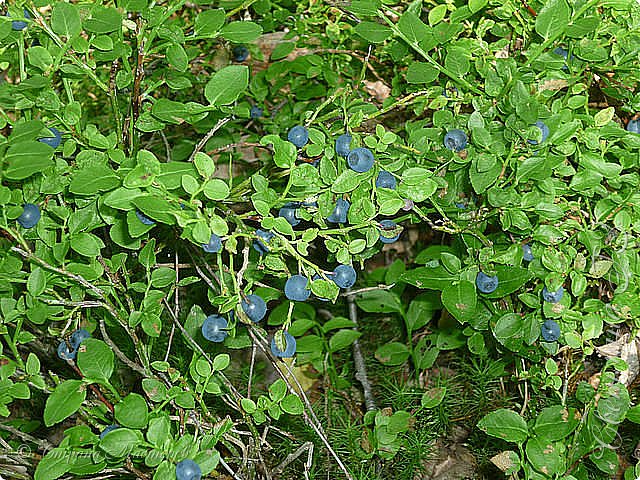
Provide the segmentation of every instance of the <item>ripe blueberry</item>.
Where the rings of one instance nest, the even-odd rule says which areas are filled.
[[[265,316],[267,311],[267,307],[266,303],[263,298],[255,294],[251,294],[246,296],[241,302],[241,306],[243,310],[250,320],[256,323],[262,320]]]
[[[228,323],[224,317],[217,315],[209,315],[204,321],[201,328],[202,335],[206,340],[217,343],[223,342],[228,334],[226,330]]]
[[[453,204],[459,209],[463,209],[463,210],[467,208],[467,205],[463,202],[457,202]]]
[[[558,46],[560,47],[556,47],[553,51],[554,54],[562,56],[565,60],[567,59],[568,55],[568,51],[562,47]]]
[[[527,142],[533,145],[537,145],[538,143],[542,143],[546,140],[550,132],[549,128],[548,127],[543,121],[539,120],[535,123],[535,125],[541,132],[541,138],[540,142],[536,140],[530,140],[532,139],[527,140]]]
[[[350,265],[338,265],[334,270],[333,274],[331,278],[338,287],[343,288],[349,288],[353,286],[356,282],[357,274],[354,268]]]
[[[297,147],[300,148],[304,147],[307,143],[309,139],[309,133],[306,127],[299,125],[290,129],[287,136],[288,141],[292,143]]]
[[[372,152],[367,148],[363,147],[359,147],[350,151],[347,157],[347,162],[350,168],[355,171],[361,173],[367,172],[373,167],[374,161],[374,156]]]
[[[176,466],[176,480],[200,480],[202,475],[201,469],[199,465],[194,461],[190,459],[186,459],[179,462]]]
[[[39,138],[38,141],[47,145],[55,149],[61,144],[62,138],[61,134],[54,126],[49,129],[53,136]]]
[[[640,134],[640,119],[634,119],[629,121],[626,127],[626,130],[633,133]]]
[[[351,135],[347,134],[342,134],[336,139],[335,144],[335,150],[337,154],[343,157],[348,157],[350,150],[350,144],[352,139]]]
[[[27,28],[27,22],[20,20],[15,20],[13,21],[12,22],[12,30],[16,31],[20,31],[23,30]],[[32,18],[30,14],[27,9],[23,9],[24,18],[28,19]],[[6,17],[10,17],[9,13],[7,11]]]
[[[261,118],[263,115],[263,109],[255,105],[251,107],[250,112],[250,118],[255,119]]]
[[[285,296],[290,300],[299,301],[306,301],[309,297],[311,293],[310,289],[307,286],[308,281],[307,277],[300,275],[294,275],[286,281],[284,289]]]
[[[289,224],[293,226],[297,226],[301,220],[296,217],[296,211],[295,204],[289,203],[282,207],[279,211],[279,217],[285,218]]]
[[[209,240],[208,244],[203,244],[202,246],[203,250],[207,253],[216,253],[220,251],[222,247],[222,243],[220,237],[214,233],[212,233]]]
[[[66,342],[64,340],[59,343],[57,350],[57,356],[63,360],[75,360],[77,352],[75,349],[70,349]]]
[[[350,206],[350,202],[339,197],[336,201],[336,205],[333,212],[327,219],[328,222],[333,223],[347,223],[347,217]]]
[[[560,328],[558,324],[553,320],[549,319],[544,322],[541,329],[541,335],[545,341],[550,342],[554,342],[558,340],[560,336]]]
[[[274,356],[281,358],[288,358],[293,357],[296,351],[296,341],[294,337],[290,334],[284,330],[283,336],[285,343],[285,350],[280,350],[276,343],[275,336],[271,339],[271,351]]]
[[[449,150],[457,152],[462,151],[466,147],[467,143],[467,136],[465,132],[459,129],[453,129],[448,131],[445,135],[444,140],[444,146]]]
[[[233,55],[233,59],[237,62],[241,62],[245,61],[248,58],[249,54],[249,50],[244,46],[242,46],[238,45],[240,46],[235,46],[232,50]]]
[[[380,232],[379,238],[382,243],[389,244],[393,243],[399,239],[401,233],[398,233],[391,237],[383,234],[383,232],[391,234],[397,226],[397,224],[391,220],[387,219],[380,221],[378,228]]]
[[[381,170],[378,175],[376,181],[376,188],[382,188],[395,189],[397,184],[396,179],[389,171]]]
[[[529,244],[523,244],[522,246],[523,256],[523,260],[529,262],[533,261],[535,259],[534,258],[531,247]]]
[[[20,225],[24,228],[29,229],[35,227],[41,218],[41,214],[38,206],[34,204],[30,203],[25,203],[23,207],[24,208],[22,213],[17,220]]]
[[[145,215],[139,210],[135,210],[137,211],[135,212],[137,217],[140,221],[142,223],[145,225],[155,225],[155,221],[149,218]]]
[[[100,433],[99,438],[102,439],[110,432],[120,427],[119,426],[118,424],[112,424],[108,426]]]
[[[260,255],[264,255],[270,251],[268,245],[271,239],[273,239],[274,235],[271,231],[265,231],[258,229],[255,233],[259,238],[253,241],[253,247]]]
[[[556,292],[551,292],[549,291],[546,286],[543,288],[542,295],[545,302],[552,303],[558,303],[563,297],[564,293],[564,289],[561,285]]]
[[[499,281],[497,276],[489,276],[482,272],[478,272],[476,279],[476,285],[479,291],[482,293],[488,294],[493,292],[497,289]]]
[[[90,333],[86,330],[81,328],[73,332],[70,337],[69,342],[71,344],[72,348],[77,350],[81,343],[85,340],[91,337]]]

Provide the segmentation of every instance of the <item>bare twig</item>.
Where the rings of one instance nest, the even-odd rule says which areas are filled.
[[[147,373],[144,368],[131,360],[124,354],[110,338],[106,331],[104,318],[100,317],[99,320],[99,326],[103,339],[111,348],[114,352],[117,357],[130,368],[144,376],[147,376]]]
[[[273,473],[274,477],[278,477],[283,470],[296,459],[301,456],[302,453],[306,451],[307,453],[307,460],[305,463],[305,468],[304,473],[305,479],[308,479],[308,471],[310,471],[313,452],[314,447],[312,442],[306,442],[293,452],[288,455],[280,464],[273,469]]]
[[[227,471],[233,478],[235,480],[242,480],[242,478],[238,476],[224,460],[221,456],[220,458],[220,463]]]
[[[363,389],[365,404],[368,411],[376,410],[377,408],[371,385],[368,378],[365,361],[360,347],[358,339],[356,339],[353,344],[353,353],[356,372],[355,377],[361,384]],[[358,331],[358,321],[357,308],[353,296],[348,296],[347,300],[350,318],[354,325],[353,330]]]
[[[30,442],[36,444],[39,449],[47,451],[53,448],[53,445],[45,439],[39,439],[32,436],[26,433],[21,431],[14,427],[0,422],[0,429],[7,431],[24,441]]]
[[[209,131],[198,143],[194,149],[187,162],[191,162],[195,159],[196,154],[202,150],[208,141],[208,140],[212,138],[219,129],[232,119],[228,117],[218,121]]]
[[[244,275],[249,265],[249,255],[250,249],[249,245],[245,245],[242,251],[243,262],[241,267],[238,271],[237,276],[237,285],[240,290],[242,285]]]
[[[389,290],[395,286],[395,283],[388,285],[380,285],[373,287],[366,287],[361,289],[355,290],[348,289],[348,290],[340,294],[340,296],[347,297],[352,296],[371,291],[384,290]]]

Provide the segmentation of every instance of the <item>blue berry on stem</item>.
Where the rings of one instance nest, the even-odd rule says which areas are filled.
[[[638,119],[633,119],[628,122],[626,128],[626,130],[632,133],[639,134],[640,134],[640,118]]]
[[[73,332],[70,337],[69,342],[73,349],[77,349],[83,341],[91,337],[91,335],[86,329],[80,328]]]
[[[444,146],[449,150],[457,152],[462,151],[466,147],[467,143],[467,136],[465,132],[459,129],[453,129],[446,132],[444,139]]]
[[[392,236],[389,236],[385,233],[392,233],[398,225],[391,220],[385,219],[379,222],[379,228],[380,234],[379,238],[382,243],[389,244],[393,243],[400,238],[400,232]]]
[[[136,213],[135,211],[137,217],[140,221],[142,223],[149,226],[151,225],[155,225],[155,221],[151,219],[142,213],[140,210],[136,210]]]
[[[328,222],[333,223],[347,223],[347,217],[350,206],[350,202],[339,197],[336,201],[336,205],[333,212],[327,219]]]
[[[479,291],[482,293],[488,294],[493,292],[498,288],[499,281],[497,276],[489,276],[482,272],[478,272],[476,279],[476,285]]]
[[[534,258],[531,247],[529,244],[523,244],[522,246],[523,256],[523,260],[529,262],[533,261],[535,259]]]
[[[210,239],[208,243],[202,245],[203,250],[207,253],[216,253],[220,251],[222,247],[222,243],[220,237],[214,233],[211,233]]]
[[[223,342],[229,333],[225,330],[228,326],[228,323],[226,319],[219,315],[209,315],[204,321],[201,328],[202,335],[206,340],[217,343]]]
[[[363,173],[369,171],[373,167],[374,163],[374,156],[372,152],[367,148],[363,147],[359,147],[350,151],[347,157],[347,162],[350,168],[355,171],[359,173]]]
[[[307,129],[303,126],[298,125],[290,129],[287,135],[287,138],[289,142],[293,143],[296,147],[301,148],[305,146],[308,142],[309,138],[309,133]]]
[[[39,138],[38,141],[47,145],[55,149],[61,144],[62,138],[61,132],[58,131],[54,126],[48,129],[52,134],[52,136]]]
[[[120,427],[119,426],[118,424],[112,424],[108,426],[100,433],[99,438],[102,439],[110,432]]]
[[[38,206],[32,203],[25,203],[23,206],[23,211],[21,215],[17,219],[18,223],[24,228],[29,229],[35,227],[39,221],[41,217],[40,210]]]
[[[59,358],[66,361],[69,360],[75,360],[77,352],[75,349],[70,349],[66,342],[64,340],[59,343],[57,350],[57,354]]]
[[[284,289],[285,296],[290,300],[297,301],[306,301],[309,297],[311,293],[310,289],[307,287],[308,281],[307,277],[300,275],[294,275],[286,281]]]
[[[338,287],[343,288],[348,288],[352,287],[355,283],[357,278],[357,274],[354,268],[350,265],[340,265],[335,268],[332,276],[331,277],[334,282]]]
[[[545,141],[549,135],[550,131],[548,127],[543,121],[539,120],[535,123],[535,125],[541,132],[541,139],[539,143],[537,140],[532,140],[530,139],[526,141],[532,145],[536,145]]]
[[[176,466],[176,480],[200,480],[202,475],[201,469],[199,465],[194,461],[190,459],[186,459],[179,462]]]
[[[273,239],[275,235],[272,232],[259,229],[255,232],[259,238],[253,241],[253,248],[257,251],[262,255],[269,253],[270,249],[269,249],[268,245],[271,239]]]
[[[541,335],[545,341],[550,342],[554,342],[558,340],[560,336],[560,328],[558,324],[553,320],[549,319],[544,322],[541,329]]]
[[[250,118],[255,119],[261,118],[263,115],[263,109],[255,105],[251,107],[250,112]]]
[[[347,134],[342,134],[336,139],[335,144],[335,150],[338,155],[343,157],[347,157],[350,152],[350,144],[352,139],[351,135]]]
[[[233,59],[237,62],[242,62],[246,60],[248,58],[249,54],[249,50],[244,46],[238,45],[240,46],[235,46],[232,51],[233,55]]]
[[[292,205],[296,204],[288,204],[280,208],[278,216],[286,219],[289,224],[293,226],[297,226],[301,220],[296,217],[296,213],[297,209]]]
[[[555,304],[559,302],[563,297],[564,293],[564,289],[561,285],[555,292],[550,292],[545,285],[542,292],[543,300],[546,302]]]
[[[262,320],[265,316],[267,311],[267,307],[266,303],[263,298],[255,294],[251,294],[246,296],[241,302],[241,306],[243,310],[250,320],[256,323]]]
[[[296,341],[294,337],[286,331],[282,333],[285,342],[285,346],[284,350],[280,350],[280,349],[276,343],[275,335],[271,341],[271,351],[274,356],[281,358],[288,358],[293,357],[296,351]]]
[[[376,179],[376,187],[381,188],[396,189],[397,181],[393,174],[385,170],[381,170],[378,175]]]

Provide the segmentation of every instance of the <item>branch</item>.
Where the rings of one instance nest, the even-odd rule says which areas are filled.
[[[199,141],[191,155],[188,160],[188,162],[192,162],[195,158],[196,154],[202,150],[210,138],[212,138],[215,133],[224,125],[232,119],[228,117],[218,121],[215,126],[211,128],[203,138]]]

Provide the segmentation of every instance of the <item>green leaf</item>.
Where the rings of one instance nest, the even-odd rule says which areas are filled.
[[[212,200],[220,201],[225,199],[229,196],[230,191],[229,187],[225,181],[216,178],[207,181],[204,185],[204,193],[206,197]]]
[[[454,275],[448,272],[439,262],[429,264],[429,266],[415,268],[406,272],[401,275],[400,280],[420,288],[425,289],[442,290],[449,286],[454,281],[458,279],[458,275]]]
[[[91,17],[84,20],[84,26],[87,31],[98,34],[103,34],[122,29],[122,17],[119,11],[112,7],[95,7],[91,9]]]
[[[441,4],[436,6],[429,11],[428,17],[429,25],[433,26],[437,24],[444,19],[447,13],[447,4]]]
[[[280,403],[282,410],[292,415],[298,415],[302,414],[304,410],[304,406],[302,402],[298,396],[294,394],[290,394],[284,397]]]
[[[462,323],[469,321],[475,314],[477,298],[475,287],[471,282],[466,281],[462,281],[457,284],[446,287],[442,292],[441,298],[443,304],[452,316]]]
[[[446,394],[446,387],[434,387],[424,393],[422,397],[421,402],[422,407],[427,408],[433,408],[439,405],[443,400]]]
[[[362,21],[354,28],[355,33],[366,40],[371,43],[382,43],[392,35],[392,30],[388,27],[382,25],[376,22]]]
[[[402,303],[397,294],[386,290],[373,290],[360,293],[354,297],[359,308],[366,312],[373,313],[398,313],[403,311]]]
[[[59,384],[53,392],[47,399],[45,406],[43,418],[46,426],[51,426],[67,418],[78,410],[86,398],[86,390],[81,380],[66,380]]]
[[[522,443],[528,438],[528,428],[526,423],[520,415],[513,411],[501,408],[494,411],[484,416],[478,424],[478,428],[491,436],[502,439],[508,442]]]
[[[410,353],[406,345],[398,342],[392,342],[385,344],[378,348],[375,353],[375,358],[385,365],[394,366],[403,364],[409,357]]]
[[[501,298],[518,290],[532,278],[532,274],[525,268],[506,265],[496,265],[494,268],[499,280],[498,288],[493,292],[489,294],[484,294],[485,297],[492,298]]]
[[[114,368],[114,354],[110,347],[105,342],[93,338],[89,338],[82,342],[77,355],[77,365],[84,376],[90,379],[107,382],[112,375]]]
[[[565,469],[563,463],[563,457],[561,453],[564,449],[542,437],[533,437],[527,442],[526,449],[527,458],[531,464],[536,470],[544,472],[551,477],[564,473]]]
[[[521,315],[514,313],[508,313],[499,317],[494,326],[493,327],[493,333],[495,337],[499,342],[510,350],[516,352],[522,347],[525,332],[524,325],[524,321]]]
[[[75,5],[71,3],[61,2],[56,2],[51,15],[51,28],[56,34],[70,38],[80,33],[82,28],[80,16]]]
[[[52,159],[54,150],[50,146],[38,141],[25,141],[10,146],[4,158],[5,170],[4,174],[7,179],[14,180],[23,180],[54,165]]]
[[[113,170],[105,165],[97,164],[90,167],[84,168],[74,173],[73,178],[69,186],[69,192],[80,195],[93,195],[97,193],[111,190],[119,186],[120,180]]]
[[[142,396],[136,393],[131,393],[113,407],[116,409],[114,415],[117,422],[121,425],[127,427],[139,429],[144,428],[147,424],[148,410],[146,402]]]
[[[219,9],[211,9],[205,10],[198,14],[195,23],[194,30],[196,35],[200,37],[208,37],[212,38],[215,37],[224,24],[226,16],[223,9],[217,8]]]
[[[250,21],[235,21],[224,26],[220,32],[221,35],[227,40],[234,43],[247,43],[252,42],[258,38],[262,33],[262,27],[255,23]]]
[[[114,430],[100,440],[99,447],[107,454],[116,458],[123,458],[133,451],[134,449],[142,440],[135,431],[122,427]]]
[[[431,30],[413,13],[409,11],[403,14],[397,24],[398,28],[405,36],[410,43],[417,44],[427,36],[431,35]]]
[[[361,336],[361,333],[357,331],[349,329],[343,329],[339,330],[332,335],[329,341],[329,351],[333,353],[348,347],[357,339]]]
[[[189,60],[187,54],[184,49],[181,45],[169,45],[166,50],[166,56],[168,61],[171,66],[177,70],[182,72],[186,71],[189,65]]]
[[[568,436],[578,425],[580,421],[580,415],[575,408],[567,408],[559,405],[543,408],[537,416],[534,428],[534,432],[539,436],[549,441],[558,441]]]
[[[407,69],[406,78],[407,82],[413,84],[421,84],[433,82],[438,76],[439,72],[436,68],[429,64],[424,62],[412,62]]]
[[[81,255],[89,257],[95,257],[99,255],[101,249],[105,247],[105,245],[99,237],[90,233],[81,232],[71,237],[70,241],[70,245],[72,249]]]
[[[216,106],[227,105],[234,102],[247,88],[249,78],[248,67],[240,65],[232,65],[224,68],[214,74],[205,87],[205,96],[209,103]]]
[[[469,8],[472,13],[476,13],[477,12],[486,6],[488,2],[488,0],[469,0],[468,4]]]
[[[535,29],[537,33],[545,39],[556,37],[564,31],[569,23],[570,19],[570,9],[566,0],[549,0],[538,13],[535,23]]]
[[[35,267],[30,274],[27,281],[27,289],[30,294],[34,297],[36,297],[43,293],[46,288],[47,284],[46,274],[44,270],[39,267]]]
[[[54,448],[46,453],[46,454],[38,463],[34,476],[34,480],[53,480],[58,478],[68,472],[70,468],[70,453],[67,449],[61,448]]]

